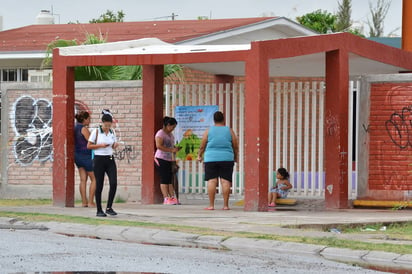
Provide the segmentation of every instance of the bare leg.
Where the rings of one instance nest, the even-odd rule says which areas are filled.
[[[272,194],[270,191],[268,194],[268,204],[271,204],[273,195]]]
[[[223,209],[226,210],[230,209],[229,208],[229,198],[230,194],[231,182],[227,180],[223,179],[221,179],[222,188],[224,203]]]
[[[82,206],[85,207],[89,204],[88,203],[86,192],[87,177],[87,173],[85,169],[83,168],[78,168],[80,177],[80,183],[79,188],[81,196],[82,202]]]
[[[88,177],[89,177],[91,182],[89,188],[89,199],[88,206],[90,207],[94,207],[97,205],[94,202],[95,193],[96,187],[96,181],[93,170],[92,172],[87,172]]]
[[[175,193],[174,192],[174,185],[173,184],[169,184],[168,187],[168,192],[170,197],[174,197]]]
[[[270,203],[272,207],[275,206],[276,206],[276,199],[277,193],[271,192],[269,194],[269,205]]]
[[[161,184],[160,186],[162,194],[164,198],[169,197],[169,185],[167,184]]]
[[[206,209],[214,209],[215,196],[216,192],[216,188],[218,179],[216,178],[208,180],[208,189],[209,203],[209,207]]]

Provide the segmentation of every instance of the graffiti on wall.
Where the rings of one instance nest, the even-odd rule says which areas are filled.
[[[385,123],[386,131],[390,138],[393,143],[394,144],[401,149],[405,149],[412,146],[412,105],[402,108],[401,112],[396,112],[392,113],[389,119]]]
[[[53,148],[52,117],[52,102],[45,98],[36,99],[28,95],[24,95],[17,99],[13,106],[11,117],[12,126],[16,136],[13,146],[15,159],[17,163],[24,166],[32,164],[35,161],[45,162],[48,160],[53,161]],[[75,111],[89,111],[87,105],[81,102],[76,100],[75,105]]]
[[[329,136],[338,136],[340,133],[340,128],[338,118],[331,113],[329,110],[325,118],[326,130],[326,134]]]
[[[137,153],[133,146],[129,145],[124,145],[123,149],[117,150],[113,153],[114,158],[120,161],[126,159],[129,165],[131,160],[135,160],[137,157]]]
[[[18,98],[14,104],[10,115],[12,126],[16,136],[13,145],[15,160],[17,163],[23,166],[31,165],[36,161],[42,162],[53,161],[53,141],[52,118],[52,102],[45,98],[36,99],[29,95],[25,95]],[[114,122],[116,132],[118,139],[123,145],[119,150],[115,151],[114,156],[120,161],[125,159],[129,163],[137,158],[138,154],[132,145],[126,145],[121,140],[121,131],[117,119]],[[87,105],[82,102],[76,100],[75,105],[75,112],[84,111],[91,113]]]
[[[35,160],[42,162],[53,159],[52,138],[52,129],[51,125],[52,121],[52,103],[46,99],[36,99],[30,96],[22,96],[16,100],[11,113],[11,120],[16,136],[14,143],[14,153],[16,161],[22,165],[27,165],[32,164]]]

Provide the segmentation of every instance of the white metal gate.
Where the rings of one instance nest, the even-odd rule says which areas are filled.
[[[165,90],[165,114],[174,116],[174,110],[175,106],[218,105],[220,110],[224,112],[226,125],[232,128],[236,134],[239,140],[239,162],[235,166],[233,175],[232,194],[237,195],[242,195],[244,188],[243,174],[244,154],[244,88],[243,84],[231,84],[207,85],[202,84],[200,85],[166,85]],[[179,190],[184,193],[207,193],[207,185],[203,178],[203,164],[193,161],[184,161],[181,165],[178,176],[179,182]],[[219,186],[219,192],[221,191]]]
[[[278,82],[270,84],[270,106],[268,115],[269,137],[269,186],[273,185],[277,168],[282,167],[287,168],[290,174],[290,180],[294,187],[291,196],[324,197],[325,179],[323,155],[324,150],[323,133],[325,88],[323,81],[314,81],[312,82]],[[243,195],[244,191],[244,84],[201,85],[165,85],[165,114],[174,116],[174,106],[211,105],[218,105],[220,110],[225,113],[226,124],[234,130],[239,139],[239,162],[235,166],[232,193],[236,195]],[[207,184],[203,180],[203,165],[195,161],[184,161],[179,172],[179,188],[182,193],[207,193]],[[351,80],[349,91],[349,147],[348,156],[349,198],[356,198],[356,171],[352,170],[353,162],[353,141],[352,136],[357,136],[356,128],[353,124],[354,118],[358,116],[354,109],[356,99],[353,95],[355,90],[359,96],[359,82]]]

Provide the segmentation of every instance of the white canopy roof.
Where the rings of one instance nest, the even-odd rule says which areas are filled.
[[[242,51],[250,50],[251,44],[235,45],[176,45],[167,43],[155,38],[145,38],[137,40],[99,44],[77,46],[60,48],[60,55],[67,56],[132,55],[163,54],[174,54],[204,52],[219,52]],[[270,76],[275,77],[285,76],[294,77],[323,77],[325,74],[325,52],[278,59],[271,59],[269,63],[269,68]],[[354,76],[366,74],[380,74],[397,73],[403,70],[403,68],[379,62],[350,53],[349,58],[350,75]],[[222,62],[220,63],[206,63],[182,64],[193,69],[208,72],[214,74],[222,74],[238,76],[245,76],[245,66],[244,62]]]

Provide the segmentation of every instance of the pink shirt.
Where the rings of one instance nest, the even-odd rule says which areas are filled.
[[[163,138],[163,146],[167,147],[168,148],[172,148],[174,147],[175,139],[173,134],[172,133],[168,134],[161,129],[159,130],[158,130],[155,136],[155,138],[160,137],[162,140]],[[155,158],[164,159],[162,160],[171,161],[173,160],[173,153],[171,152],[167,152],[157,149],[155,153]]]

